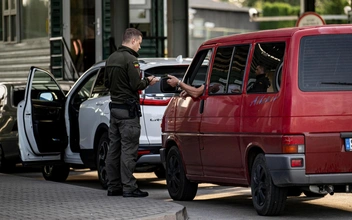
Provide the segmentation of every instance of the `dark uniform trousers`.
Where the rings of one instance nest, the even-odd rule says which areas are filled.
[[[124,192],[130,192],[138,188],[137,182],[133,174],[137,159],[140,134],[140,119],[138,116],[128,120],[128,109],[111,108],[110,113],[110,122],[109,135],[110,141],[109,148],[106,160],[106,170],[108,178],[108,190],[113,191],[123,189]]]

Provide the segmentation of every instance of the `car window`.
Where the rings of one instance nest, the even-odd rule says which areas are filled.
[[[108,95],[109,94],[109,90],[105,87],[104,82],[104,78],[105,68],[101,68],[95,81],[92,90],[90,97],[93,98],[95,98]]]
[[[16,107],[17,107],[18,103],[24,99],[25,91],[25,86],[23,85],[19,86],[21,85],[17,85],[13,87],[13,106]]]
[[[60,87],[65,94],[69,93],[68,92],[72,87],[74,83],[72,82],[58,82]]]
[[[206,74],[207,74],[211,56],[213,52],[211,48],[210,49],[206,49],[198,52],[197,53],[192,62],[191,65],[188,70],[184,79],[184,82],[192,86],[197,87],[198,87],[205,84],[206,78]]]
[[[351,75],[352,63],[352,34],[341,34],[327,35],[320,35],[303,37],[301,40],[299,56],[299,88],[303,91],[341,91],[352,90],[352,79]]]
[[[72,104],[76,106],[76,107],[86,100],[91,97],[91,93],[92,89],[97,77],[99,69],[94,69],[96,70],[91,70],[94,72],[89,74],[90,76],[86,78],[84,82],[81,83],[79,88],[75,92],[72,99],[71,97],[71,99],[73,103]]]
[[[224,93],[226,88],[228,84],[228,78],[231,61],[231,59],[234,47],[230,46],[231,47],[219,47],[216,52],[213,64],[210,81],[209,86],[209,93],[211,94],[215,94]]]
[[[219,47],[216,52],[213,65],[212,70],[210,81],[209,90],[207,91],[211,94],[242,93],[242,83],[246,66],[249,49],[250,45],[237,45],[234,46]]]
[[[285,50],[285,42],[272,42],[268,43],[256,43],[253,57],[251,62],[250,67],[249,75],[247,83],[247,93],[260,93],[279,92],[280,85],[275,84],[277,83],[281,83],[281,78],[278,80],[278,76],[282,77],[281,74],[282,68],[280,68],[281,64],[283,63]],[[265,74],[265,82],[256,75],[256,70],[258,73],[259,66],[263,67]],[[265,84],[268,86],[262,86],[260,89],[256,88],[256,80],[258,84]]]
[[[49,74],[39,69],[35,69],[34,75],[32,80],[31,95],[31,99],[41,100],[41,94],[44,93],[49,93],[51,94],[53,99],[51,101],[65,100],[64,99],[65,97],[57,83],[54,80]]]
[[[246,65],[249,53],[249,50],[250,46],[248,45],[237,45],[239,46],[235,46],[234,54],[233,56],[230,74],[229,77],[229,82],[228,86],[225,90],[229,93],[241,93],[242,91],[244,74],[246,70]]]
[[[148,69],[144,71],[144,77],[149,77],[147,76],[153,75],[157,77],[162,77],[168,74],[172,75],[180,79],[182,79],[188,67],[188,65],[175,65],[173,66],[163,66],[155,67]],[[158,82],[152,86],[150,86],[145,89],[145,93],[148,94],[162,93],[160,90],[160,82]]]

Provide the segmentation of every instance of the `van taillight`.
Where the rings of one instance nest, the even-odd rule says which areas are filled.
[[[302,135],[284,135],[282,138],[282,145],[283,153],[295,154],[296,153],[304,153],[305,151],[305,143],[304,136]]]
[[[141,98],[140,100],[140,104],[143,105],[161,106],[165,106],[168,105],[168,104],[171,99],[172,98],[162,99],[145,99]]]

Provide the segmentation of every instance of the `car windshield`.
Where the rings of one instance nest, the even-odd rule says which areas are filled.
[[[153,75],[157,77],[162,77],[168,75],[166,74],[172,75],[180,79],[182,79],[188,67],[188,65],[181,65],[177,66],[163,66],[151,68],[144,71],[145,78],[151,75]],[[157,82],[156,84],[145,89],[145,94],[153,94],[162,93],[160,90],[160,82]]]

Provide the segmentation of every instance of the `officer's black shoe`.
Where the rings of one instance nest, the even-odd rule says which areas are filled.
[[[142,191],[138,188],[133,191],[131,192],[123,192],[123,197],[147,197],[149,195],[148,192],[144,192]]]
[[[122,190],[116,190],[112,191],[108,190],[107,196],[121,196],[123,194]]]

